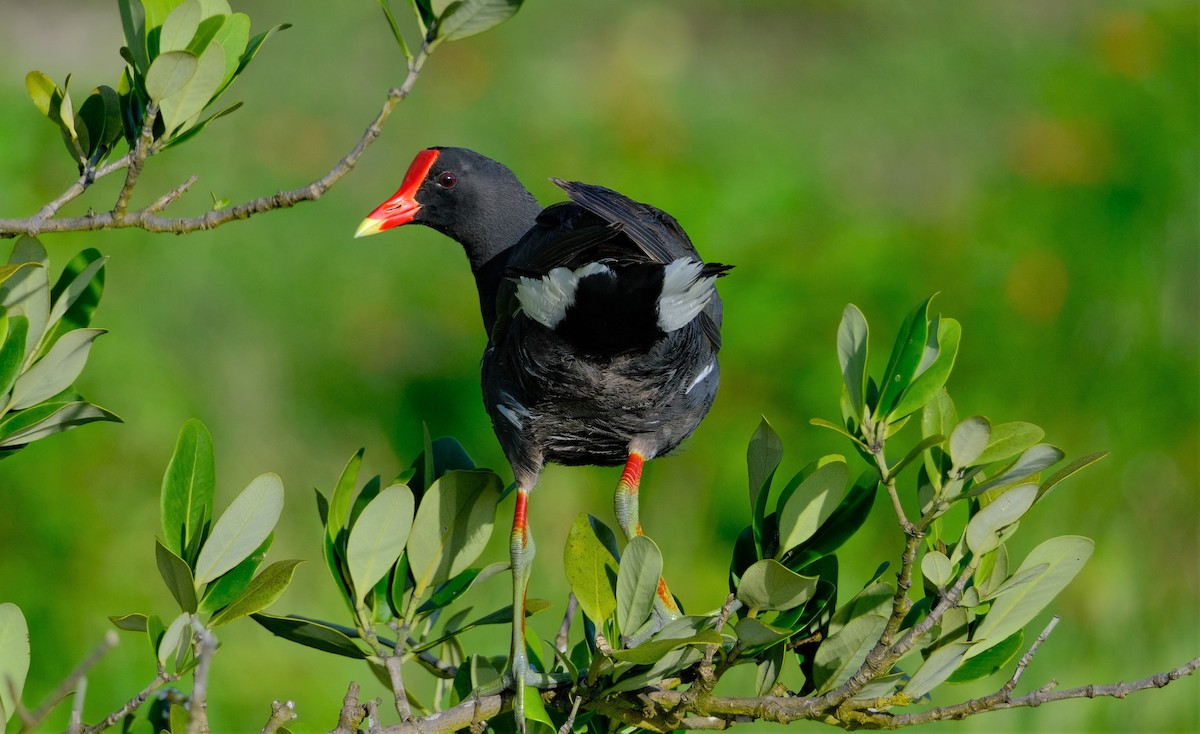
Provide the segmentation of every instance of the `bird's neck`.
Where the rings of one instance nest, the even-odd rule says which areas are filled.
[[[471,218],[472,230],[458,233],[457,238],[464,247],[476,282],[485,331],[490,335],[496,314],[496,296],[514,248],[522,238],[534,225],[543,208],[528,191],[521,186],[502,202],[490,202]]]

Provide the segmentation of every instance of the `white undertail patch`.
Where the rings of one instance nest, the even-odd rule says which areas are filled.
[[[567,311],[574,303],[579,281],[589,276],[604,273],[612,273],[610,268],[600,262],[592,262],[573,271],[565,267],[554,268],[541,278],[522,276],[517,279],[517,296],[526,315],[550,329],[555,328],[565,317]]]
[[[661,294],[658,301],[658,327],[666,334],[681,328],[690,322],[701,312],[712,298],[716,276],[699,277],[705,264],[699,261],[686,258],[680,258],[666,265]]]

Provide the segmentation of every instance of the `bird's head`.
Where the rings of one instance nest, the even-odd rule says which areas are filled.
[[[512,246],[532,227],[541,208],[508,167],[475,152],[464,148],[434,147],[419,152],[410,165],[398,191],[368,215],[358,227],[355,237],[363,237],[410,223],[428,226],[460,242],[466,250],[473,267],[481,265],[499,252]]]

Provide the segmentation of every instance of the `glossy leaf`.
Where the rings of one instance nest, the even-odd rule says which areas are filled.
[[[761,501],[758,495],[768,489],[772,478],[781,462],[783,451],[782,441],[764,416],[760,421],[748,445],[746,455],[748,474],[750,506],[760,515],[760,508],[765,506],[765,497]]]
[[[145,34],[145,9],[141,0],[118,0],[119,11],[126,45],[129,51],[133,64],[137,70],[144,74],[149,66]]]
[[[849,401],[855,412],[857,423],[861,424],[865,407],[866,375],[869,327],[863,313],[853,304],[846,304],[837,335],[837,345],[839,362]]]
[[[634,536],[627,545],[618,566],[616,593],[617,619],[621,629],[625,635],[632,635],[650,616],[663,567],[663,558],[657,545],[646,536]]]
[[[633,648],[613,651],[611,657],[615,660],[641,665],[653,664],[662,658],[668,653],[682,647],[715,644],[721,644],[722,640],[721,634],[714,630],[702,630],[689,637],[681,638],[655,639]]]
[[[272,532],[249,557],[208,585],[199,604],[199,611],[206,613],[215,612],[242,595],[254,577],[255,573],[273,542],[274,536]]]
[[[433,484],[421,499],[407,544],[408,554],[418,593],[431,586],[444,582],[469,567],[484,549],[493,529],[495,512],[503,484],[497,475],[487,470],[460,470],[446,473]]]
[[[488,30],[511,18],[520,8],[523,0],[457,0],[448,5],[442,13],[436,26],[438,39],[446,41],[459,40]]]
[[[151,100],[160,104],[166,99],[181,92],[196,73],[199,61],[199,56],[185,51],[171,51],[160,55],[153,61],[145,78],[145,89]]]
[[[949,436],[948,447],[951,458],[955,467],[966,467],[978,463],[977,459],[986,449],[990,440],[991,430],[991,424],[987,418],[980,416],[973,416],[958,423]]]
[[[880,397],[874,411],[876,418],[890,414],[901,393],[907,388],[913,379],[924,354],[929,326],[927,314],[931,297],[918,306],[907,316],[897,336],[883,379],[880,384]]]
[[[735,633],[746,649],[754,649],[775,644],[789,638],[797,632],[792,629],[768,624],[757,618],[745,617],[735,624]]]
[[[870,513],[879,486],[878,475],[875,470],[868,469],[861,474],[838,507],[819,529],[816,534],[805,543],[802,548],[785,556],[784,561],[791,568],[802,568],[817,559],[837,550],[863,525]]]
[[[138,632],[146,632],[148,628],[147,623],[148,619],[146,615],[138,613],[132,613],[127,615],[115,616],[110,616],[108,619],[117,627],[122,630]]]
[[[1055,596],[1076,576],[1091,555],[1095,545],[1092,540],[1078,536],[1060,536],[1048,540],[1035,547],[1024,560],[1014,576],[1019,575],[1027,569],[1044,564],[1048,567],[1041,575],[1011,592],[998,597],[987,614],[972,634],[972,640],[977,643],[970,654],[977,655],[994,646],[1021,629],[1052,601]]]
[[[993,425],[991,431],[987,447],[976,459],[974,463],[982,465],[1004,460],[1022,453],[1040,441],[1044,436],[1044,430],[1035,424],[1024,422],[1010,422]]]
[[[921,562],[922,574],[936,587],[940,589],[945,588],[953,578],[953,566],[946,555],[937,551],[931,551],[924,555]]]
[[[82,371],[94,340],[106,331],[104,329],[76,329],[66,334],[56,342],[47,354],[17,379],[13,387],[10,408],[16,410],[27,408],[56,395],[69,388]]]
[[[184,560],[165,546],[160,541],[156,540],[155,547],[157,565],[164,582],[183,612],[196,612],[198,604],[195,586],[191,570]]]
[[[209,583],[237,565],[254,551],[271,532],[277,522],[283,507],[284,495],[282,482],[277,474],[267,473],[256,478],[234,500],[214,525],[212,532],[201,548],[195,567],[197,584]]]
[[[215,39],[225,22],[227,16],[222,14],[203,17],[186,49],[198,55],[203,53]],[[228,57],[221,46],[222,56],[227,62]],[[221,81],[224,82],[224,74]]]
[[[48,335],[43,339],[42,350],[46,348],[68,331],[89,326],[102,294],[105,280],[103,265],[107,258],[94,248],[88,248],[76,255],[64,269],[51,291],[52,308],[48,321]]]
[[[983,653],[970,657],[963,661],[946,682],[951,684],[964,683],[986,677],[995,673],[1014,659],[1022,649],[1024,638],[1023,631],[1018,630],[1000,643],[987,649]]]
[[[254,578],[239,597],[219,611],[209,622],[209,627],[216,627],[258,612],[275,603],[291,583],[295,570],[303,560],[287,560],[273,563]]]
[[[956,642],[947,644],[934,650],[908,681],[901,691],[912,699],[920,698],[947,680],[961,664],[966,653],[971,648],[971,643]]]
[[[357,480],[363,457],[364,449],[360,448],[350,459],[339,478],[329,501],[327,515],[325,520],[328,537],[335,542],[340,531],[347,526],[357,484]]]
[[[28,627],[25,617],[17,606],[11,603],[0,603],[0,725],[6,723],[15,713],[23,690],[31,659]]]
[[[840,505],[847,492],[848,468],[844,459],[837,457],[818,467],[795,488],[780,511],[779,522],[780,554],[810,539],[831,516]]]
[[[780,610],[794,608],[811,598],[816,589],[818,579],[797,574],[773,559],[766,559],[757,562],[745,571],[737,590],[737,598],[749,608],[761,610]]]
[[[317,621],[293,616],[276,616],[260,613],[254,613],[249,616],[274,635],[311,648],[354,659],[366,659],[370,657],[347,635],[334,627]]]
[[[120,422],[120,418],[105,409],[80,401],[70,402],[49,402],[12,414],[0,424],[0,448],[9,448],[22,446],[45,437],[92,422],[101,421]]]
[[[598,536],[595,528],[603,524],[586,513],[581,513],[576,519],[569,532],[564,552],[564,571],[569,585],[585,614],[595,623],[601,623],[614,613],[616,606],[615,586],[618,572],[617,560],[606,544]]]
[[[199,115],[212,99],[222,84],[225,71],[225,55],[219,44],[211,44],[198,57],[194,72],[177,91],[160,99],[161,117],[168,136],[190,120]]]
[[[999,475],[977,485],[961,496],[962,498],[973,497],[990,490],[1011,485],[1035,475],[1064,458],[1063,452],[1056,447],[1048,444],[1038,444],[1025,451],[1013,465]]]
[[[350,532],[347,547],[347,563],[351,579],[360,599],[364,599],[378,581],[385,576],[404,550],[414,520],[415,502],[411,489],[401,483],[383,490],[369,502]]]
[[[988,553],[998,547],[1001,541],[1000,533],[1005,528],[1018,521],[1031,507],[1037,496],[1037,485],[1030,483],[1017,486],[1005,492],[981,509],[968,523],[965,533],[966,544],[971,551],[977,555]]]
[[[935,397],[938,391],[942,389],[954,365],[961,337],[961,326],[956,320],[949,318],[937,319],[937,329],[931,328],[927,338],[927,358],[930,344],[935,349],[936,355],[930,364],[923,366],[907,389],[903,393],[889,415],[889,421],[893,421],[911,414],[920,409]]]
[[[841,685],[860,667],[870,650],[879,639],[887,623],[887,618],[879,615],[867,615],[854,618],[823,641],[814,656],[813,683],[820,695]]]
[[[215,483],[215,463],[212,439],[208,429],[199,420],[191,419],[182,426],[174,451],[163,478],[160,496],[161,517],[166,548],[194,564],[198,535],[205,522],[212,518]]]
[[[1057,472],[1042,483],[1039,489],[1039,499],[1047,494],[1059,483],[1072,475],[1105,458],[1109,452],[1103,451],[1090,454],[1072,462]]]
[[[480,569],[469,568],[458,574],[437,588],[429,600],[418,608],[418,613],[424,613],[449,606],[463,594],[475,585],[501,572],[509,570],[510,566],[509,562],[497,562]]]

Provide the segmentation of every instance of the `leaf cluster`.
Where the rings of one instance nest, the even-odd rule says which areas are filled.
[[[94,421],[120,421],[114,413],[86,401],[71,388],[86,364],[94,340],[106,331],[89,327],[103,290],[105,257],[93,248],[86,249],[69,262],[52,288],[48,277],[49,263],[45,248],[33,237],[22,237],[17,241],[6,265],[0,266],[0,458],[8,457],[33,441]]]

